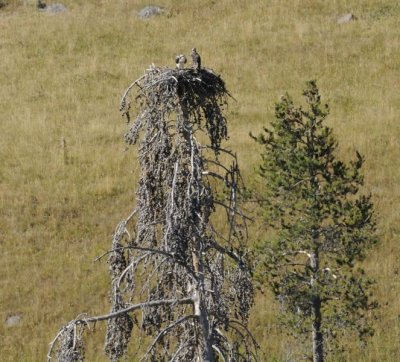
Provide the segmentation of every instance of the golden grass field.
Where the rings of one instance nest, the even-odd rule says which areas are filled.
[[[108,249],[115,226],[133,208],[138,170],[134,148],[126,150],[123,138],[126,127],[118,111],[121,94],[132,81],[141,76],[149,64],[174,66],[174,56],[196,46],[202,56],[203,64],[221,74],[237,102],[231,101],[227,116],[230,122],[229,146],[238,153],[245,181],[251,185],[259,159],[260,148],[248,136],[249,131],[256,134],[272,119],[275,101],[286,91],[298,102],[306,80],[316,79],[323,98],[330,106],[331,114],[328,118],[340,144],[341,157],[348,159],[356,148],[366,157],[365,188],[372,193],[376,206],[380,243],[369,255],[364,267],[377,282],[375,295],[381,305],[375,325],[376,333],[367,346],[362,348],[356,341],[349,341],[346,361],[398,361],[400,354],[400,54],[400,6],[397,0],[207,0],[189,1],[161,0],[156,3],[167,8],[165,14],[146,21],[139,20],[136,14],[148,1],[121,0],[64,0],[69,11],[55,15],[38,13],[32,1],[10,0],[0,11],[0,361],[44,361],[49,344],[61,325],[83,312],[95,314],[108,312],[108,274],[106,261],[94,263],[94,259]],[[251,326],[261,346],[262,361],[285,361],[288,340],[276,325],[276,305],[267,293],[259,296],[253,310]],[[99,325],[88,337],[87,361],[106,361],[102,351],[103,327]],[[349,12],[356,14],[359,20],[346,24],[336,24],[337,16]],[[23,317],[15,327],[6,327],[6,317],[17,313]],[[254,242],[265,230],[250,229],[250,242]]]

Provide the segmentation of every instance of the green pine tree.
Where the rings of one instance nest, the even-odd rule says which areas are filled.
[[[264,189],[262,202],[265,219],[276,231],[276,239],[261,242],[260,248],[265,257],[263,270],[274,293],[281,304],[285,323],[289,325],[289,332],[306,337],[312,347],[313,362],[323,362],[328,354],[337,350],[340,346],[337,342],[339,336],[349,329],[357,332],[362,339],[373,332],[367,317],[368,311],[376,307],[376,303],[371,301],[369,288],[372,283],[356,263],[365,257],[366,252],[376,241],[374,234],[373,207],[370,197],[359,193],[363,178],[360,172],[363,164],[363,157],[356,151],[355,160],[347,164],[337,159],[335,152],[338,145],[330,128],[323,124],[328,114],[328,105],[322,105],[315,81],[309,81],[303,93],[307,102],[307,108],[295,107],[289,96],[282,96],[275,109],[276,117],[270,129],[266,129],[256,139],[264,148],[260,170]]]

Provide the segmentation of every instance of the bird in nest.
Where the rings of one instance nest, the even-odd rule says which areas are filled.
[[[193,48],[191,53],[192,63],[192,68],[196,70],[199,70],[201,67],[201,58],[199,54],[197,52],[196,48]]]
[[[46,3],[44,1],[40,0],[38,0],[36,5],[37,7],[37,9],[42,10],[46,9],[47,7]]]
[[[179,69],[184,69],[184,66],[187,62],[187,58],[182,54],[175,56],[176,67]]]

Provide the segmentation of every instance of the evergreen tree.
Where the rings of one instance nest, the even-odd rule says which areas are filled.
[[[339,347],[337,337],[347,329],[355,330],[362,339],[373,332],[367,320],[368,310],[376,307],[376,303],[370,301],[368,289],[371,283],[357,263],[365,257],[367,251],[376,241],[374,234],[373,207],[370,196],[360,194],[363,178],[360,172],[363,164],[363,157],[357,151],[353,162],[348,163],[338,160],[335,154],[338,145],[330,128],[323,124],[328,114],[328,105],[322,105],[315,81],[309,81],[303,93],[307,102],[307,109],[295,107],[289,95],[282,96],[275,109],[275,117],[271,129],[267,129],[255,139],[264,146],[260,171],[265,189],[262,202],[265,219],[276,232],[275,240],[261,242],[261,249],[265,256],[265,272],[268,276],[268,281],[284,312],[282,320],[289,325],[289,332],[302,336],[312,342],[313,362],[323,362],[328,352]]]

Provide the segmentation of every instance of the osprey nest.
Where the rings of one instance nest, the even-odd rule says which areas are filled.
[[[126,141],[130,144],[135,144],[140,130],[145,124],[150,125],[161,120],[160,116],[165,120],[176,113],[180,109],[185,122],[190,122],[194,132],[198,129],[205,129],[210,139],[212,148],[217,151],[222,140],[227,138],[227,129],[226,120],[222,113],[222,108],[227,105],[226,99],[229,94],[222,79],[212,71],[205,68],[197,70],[191,69],[176,69],[156,67],[150,67],[144,75],[129,86],[122,97],[120,110],[130,123],[130,109],[131,103],[128,97],[132,87],[138,86],[136,100],[143,111],[138,115],[130,130],[126,135]]]

